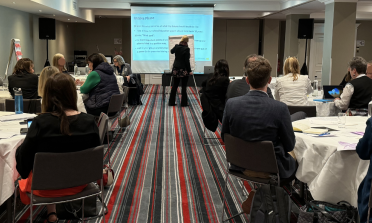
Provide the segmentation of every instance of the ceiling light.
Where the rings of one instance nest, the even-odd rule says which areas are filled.
[[[70,20],[69,18],[68,20]]]
[[[39,10],[39,12],[42,12],[42,10]]]
[[[13,4],[16,4],[16,2],[13,2]]]
[[[55,14],[52,15],[55,16]]]
[[[76,20],[75,22],[77,22]]]

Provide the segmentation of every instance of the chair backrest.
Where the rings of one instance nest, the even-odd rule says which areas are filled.
[[[99,146],[94,148],[84,150],[76,152],[66,153],[38,153],[35,155],[33,171],[33,176],[31,188],[33,190],[52,190],[68,188],[79,186],[102,179],[103,155],[103,146]]]
[[[108,127],[108,122],[109,118],[106,114],[102,112],[99,118],[98,123],[99,134],[100,138],[101,144],[103,144],[105,136],[106,136],[106,134]]]
[[[267,141],[249,142],[233,136],[229,134],[224,134],[224,140],[226,151],[226,155],[227,161],[235,165],[249,170],[270,173],[275,174],[279,173],[274,149],[273,145],[271,141]]]
[[[112,95],[110,101],[108,109],[107,114],[114,113],[116,113],[115,114],[121,110],[121,107],[123,103],[124,99],[124,93],[122,94],[118,94]]]
[[[23,112],[26,113],[41,113],[41,99],[23,99]],[[15,110],[15,100],[13,99],[6,99],[5,102],[5,111],[14,112]]]
[[[297,112],[302,111],[306,113],[307,117],[316,117],[316,106],[288,106],[289,111],[291,115]]]

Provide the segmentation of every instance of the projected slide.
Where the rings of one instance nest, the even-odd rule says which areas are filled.
[[[131,21],[132,51],[132,69],[134,73],[161,73],[170,68],[168,63],[169,57],[168,37],[179,35],[194,35],[195,44],[194,48],[195,54],[195,73],[203,72],[204,66],[212,66],[213,26],[213,8],[196,8],[162,7],[132,7]]]

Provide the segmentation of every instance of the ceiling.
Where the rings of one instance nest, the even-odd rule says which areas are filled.
[[[208,4],[214,6],[214,17],[219,18],[250,19],[264,18],[267,19],[285,19],[286,15],[291,14],[310,14],[310,18],[320,19],[324,19],[325,13],[325,5],[322,0],[229,0],[202,0],[204,1],[188,0],[179,1],[171,0],[80,0],[0,0],[0,5],[11,8],[46,17],[54,18],[64,22],[94,22],[95,18],[106,17],[108,18],[113,17],[117,18],[130,17],[130,10],[131,4],[181,4],[185,5]],[[357,4],[357,20],[372,20],[372,0],[359,0]]]

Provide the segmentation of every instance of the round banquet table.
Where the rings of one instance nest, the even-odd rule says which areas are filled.
[[[295,176],[301,181],[308,184],[311,193],[314,199],[335,203],[344,200],[350,202],[353,206],[357,207],[357,191],[360,184],[366,175],[369,165],[369,161],[361,160],[355,150],[338,151],[337,148],[343,148],[339,142],[352,143],[357,143],[362,136],[351,133],[356,131],[361,132],[365,132],[367,117],[348,116],[346,122],[346,127],[342,129],[337,127],[337,117],[330,117],[326,118],[320,117],[313,118],[297,121],[298,122],[307,124],[313,127],[318,126],[327,127],[340,131],[331,131],[332,136],[316,137],[307,134],[295,132],[296,142],[294,150],[299,166]]]

